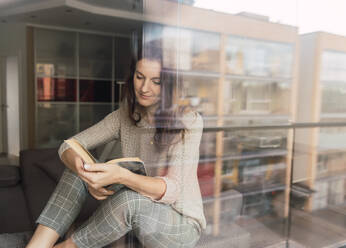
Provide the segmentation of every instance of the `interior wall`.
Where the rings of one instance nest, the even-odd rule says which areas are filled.
[[[0,23],[0,56],[8,57],[9,66],[8,70],[12,71],[17,70],[17,78],[9,74],[10,80],[17,80],[14,85],[10,84],[8,91],[7,99],[10,99],[10,107],[12,116],[9,120],[12,126],[10,130],[11,134],[17,133],[15,137],[8,136],[11,143],[11,153],[16,152],[12,155],[19,155],[19,151],[28,147],[27,142],[27,129],[28,125],[27,118],[28,114],[27,111],[27,99],[26,60],[26,25],[22,23],[19,24],[15,23]],[[17,66],[15,66],[15,58],[17,59]],[[15,110],[17,114],[13,114]],[[12,143],[17,141],[17,144]]]
[[[20,132],[17,131],[20,130],[19,119],[19,94],[19,65],[17,56],[11,56],[6,58],[6,104],[8,105],[7,112],[7,131],[8,153],[10,154],[19,156],[20,146]]]

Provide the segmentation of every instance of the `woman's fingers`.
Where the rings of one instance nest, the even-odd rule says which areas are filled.
[[[103,188],[97,189],[95,189],[90,186],[88,186],[89,192],[95,199],[99,200],[103,200],[107,198],[109,198],[107,197],[114,194],[114,192],[112,191],[110,191]]]
[[[106,196],[109,196],[114,194],[114,191],[108,190],[104,188],[102,188],[98,190],[100,193]]]
[[[107,170],[107,166],[104,164],[100,163],[96,163],[91,165],[89,164],[84,164],[84,168],[86,171],[93,172],[102,172]]]
[[[95,188],[97,188],[97,184],[101,183],[100,182],[100,173],[90,172],[84,170],[79,173],[79,174],[82,180],[86,182],[88,184],[94,187]]]
[[[76,158],[75,156],[75,165],[76,171],[79,173],[82,169],[83,171],[83,166],[84,162],[78,155]]]
[[[87,176],[84,172],[80,172],[82,173],[79,173],[80,178],[89,185],[92,185],[93,184],[92,179],[91,181],[88,175]]]

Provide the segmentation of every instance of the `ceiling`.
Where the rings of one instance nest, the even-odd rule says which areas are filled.
[[[81,29],[96,30],[102,32],[118,33],[128,35],[131,31],[140,27],[144,19],[142,14],[143,4],[142,0],[57,0],[0,0],[0,21],[4,23],[18,22],[39,25],[65,27],[76,29]]]

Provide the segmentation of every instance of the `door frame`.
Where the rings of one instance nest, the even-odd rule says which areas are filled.
[[[3,153],[8,153],[7,141],[8,137],[7,128],[7,105],[6,88],[7,74],[6,76],[7,66],[7,56],[0,55],[0,154]]]

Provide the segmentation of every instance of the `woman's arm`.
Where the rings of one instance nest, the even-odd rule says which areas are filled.
[[[69,148],[63,152],[61,158],[62,162],[66,165],[65,166],[73,171],[82,178],[82,180],[86,181],[86,178],[83,177],[84,168],[82,159],[73,149]],[[96,189],[89,186],[88,184],[88,190],[91,195],[96,199],[99,200],[103,200],[114,193],[115,192],[102,188]]]
[[[164,194],[166,190],[166,184],[164,180],[158,177],[153,177],[145,176],[134,173],[127,169],[114,164],[97,163],[90,166],[89,164],[84,165],[85,170],[81,173],[83,178],[85,178],[86,182],[94,188],[97,189],[103,188],[105,186],[113,184],[122,184],[140,193],[145,196],[147,196],[154,200],[159,200]]]
[[[79,133],[71,137],[77,140],[85,149],[90,150],[96,147],[115,139],[119,139],[120,135],[120,124],[121,112],[120,114],[121,108],[109,114],[102,120],[94,125]],[[71,147],[67,143],[63,142],[60,147],[58,152],[61,159],[65,164],[66,166],[74,171],[73,164],[69,164],[72,162],[74,156],[71,154],[64,155],[65,151],[66,151]],[[66,156],[66,160],[67,164],[63,161],[63,155]]]
[[[154,200],[160,200],[165,193],[166,191],[166,185],[165,181],[161,178],[157,177],[152,177],[136,174],[128,170],[125,171],[127,171],[125,175],[121,181],[120,179],[120,183],[125,185],[135,191],[145,196],[147,196]]]
[[[187,129],[184,140],[171,147],[169,151],[168,169],[167,174],[160,178],[164,180],[166,184],[166,190],[162,198],[157,201],[168,204],[172,204],[178,200],[183,191],[190,191],[194,189],[196,182],[198,185],[197,171],[199,156],[199,149],[201,138],[203,131],[203,118],[196,112],[190,112],[184,115],[183,123]]]
[[[86,170],[83,174],[89,184],[96,188],[104,187],[104,186],[116,183],[123,184],[132,189],[159,202],[170,204],[175,202],[178,198],[183,187],[188,187],[192,180],[191,179],[197,180],[197,167],[199,156],[199,148],[203,127],[203,122],[201,117],[198,115],[194,117],[194,121],[188,123],[189,129],[185,136],[184,142],[174,145],[174,147],[171,151],[171,158],[169,162],[167,175],[163,177],[152,177],[139,175],[134,173],[115,164],[94,164],[91,166],[86,165]]]
[[[68,149],[64,151],[60,157],[62,162],[66,165],[65,166],[73,171],[77,174],[79,174],[79,172],[82,168],[83,170],[83,161],[81,157],[72,149],[70,148],[66,148]]]
[[[113,139],[118,139],[120,135],[120,109],[119,109],[107,115],[104,119],[87,129],[73,136],[72,138],[76,139],[82,144],[84,148],[88,149],[92,149],[97,146],[101,145]],[[83,167],[83,160],[68,144],[64,142],[61,145],[58,152],[61,160],[65,165],[66,167],[70,169],[74,172],[81,177],[81,179],[87,182],[86,178],[83,177],[84,168]],[[93,188],[88,183],[88,188],[89,192],[92,196],[98,200],[104,200],[108,196],[113,194],[115,192],[101,188],[97,189]]]

